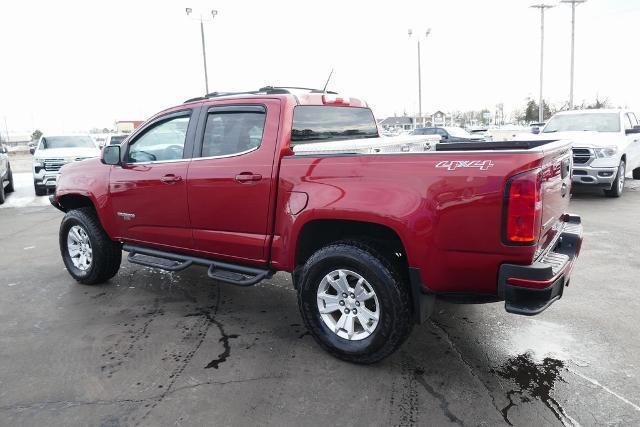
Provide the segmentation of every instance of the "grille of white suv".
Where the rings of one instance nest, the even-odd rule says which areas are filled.
[[[65,164],[65,160],[61,158],[50,158],[43,161],[44,165],[44,169],[47,171],[57,171]]]

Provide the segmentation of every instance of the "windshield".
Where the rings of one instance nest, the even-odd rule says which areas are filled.
[[[577,113],[575,114],[563,114],[552,117],[544,129],[542,133],[548,133],[570,131],[585,131],[608,132],[620,132],[620,122],[618,113]]]
[[[321,141],[344,139],[370,138],[379,136],[375,119],[371,110],[367,108],[353,107],[311,106],[297,106],[294,111],[292,134],[291,139],[294,144],[315,141]]]
[[[116,136],[111,136],[110,143],[110,145],[116,145],[122,143],[123,141],[126,137],[126,135],[118,135]]]
[[[461,128],[452,127],[448,127],[446,128],[445,128],[450,135],[455,137],[459,137],[466,138],[472,137],[472,135],[463,129]]]
[[[40,144],[39,149],[73,148],[96,148],[96,147],[92,139],[88,136],[51,136],[49,137],[43,137]]]

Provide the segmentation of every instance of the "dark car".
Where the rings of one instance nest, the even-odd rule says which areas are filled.
[[[481,135],[474,135],[459,127],[426,127],[424,128],[418,128],[413,131],[411,135],[440,135],[442,141],[449,142],[468,142],[486,141],[485,137]]]
[[[6,146],[0,144],[0,204],[3,204],[5,200],[5,194],[10,193],[14,191],[13,177],[9,161],[8,152]]]

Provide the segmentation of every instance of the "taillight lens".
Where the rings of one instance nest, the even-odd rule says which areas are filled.
[[[505,239],[508,243],[525,244],[534,244],[538,239],[542,211],[541,192],[541,173],[540,169],[535,169],[512,177],[508,182],[506,218],[505,235]]]

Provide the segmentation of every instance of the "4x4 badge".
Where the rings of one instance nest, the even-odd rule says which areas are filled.
[[[441,161],[436,164],[436,168],[443,168],[447,169],[451,171],[455,170],[459,168],[478,168],[481,170],[486,170],[494,166],[493,160],[448,160],[446,161]]]

